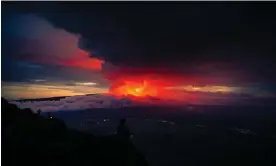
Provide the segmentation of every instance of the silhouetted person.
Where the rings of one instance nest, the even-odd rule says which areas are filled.
[[[41,114],[41,110],[40,109],[37,111],[37,115],[40,115]]]
[[[126,119],[121,119],[119,125],[118,125],[116,134],[118,138],[122,140],[127,141],[130,139],[130,133],[129,129],[126,125]]]
[[[54,117],[52,117],[50,112],[47,113],[47,118],[52,119]]]

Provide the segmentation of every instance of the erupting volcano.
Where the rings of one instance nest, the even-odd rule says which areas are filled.
[[[151,96],[156,96],[158,95],[159,87],[155,85],[150,83],[150,81],[146,80],[136,81],[138,80],[127,80],[123,81],[120,81],[113,85],[110,89],[110,93],[111,93],[117,96],[126,96],[130,95],[138,97]]]
[[[115,96],[122,97],[120,96],[130,97],[132,96],[137,99],[137,98],[141,99],[145,97],[150,97],[165,98],[172,97],[171,93],[166,88],[166,87],[174,85],[178,82],[177,77],[175,77],[168,75],[163,75],[153,71],[144,69],[132,69],[134,68],[123,69],[121,68],[120,70],[104,73],[106,77],[110,84],[110,86],[109,93]]]

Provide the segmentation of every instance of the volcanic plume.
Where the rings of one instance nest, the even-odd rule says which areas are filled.
[[[151,83],[149,80],[137,79],[133,79],[131,80],[117,80],[115,84],[112,84],[111,89],[110,87],[110,92],[114,94],[115,95],[123,95],[128,96],[126,95],[131,95],[139,97],[146,96],[156,96],[158,95],[158,91],[161,88],[156,85],[152,84]]]
[[[148,97],[152,97],[160,99],[171,100],[182,103],[223,103],[228,102],[235,98],[241,98],[232,96],[240,89],[235,87],[222,86],[203,84],[209,81],[205,78],[188,75],[182,75],[167,71],[164,69],[155,69],[135,68],[117,67],[113,66],[107,69],[106,66],[103,66],[103,74],[107,79],[110,85],[109,94],[120,97],[126,97],[137,100],[143,100],[147,101]]]
[[[166,87],[172,84],[173,77],[170,76],[171,78],[169,82],[165,79],[169,77],[169,75],[162,75],[158,73],[151,70],[141,69],[125,68],[123,69],[121,68],[116,70],[112,69],[112,71],[104,72],[105,77],[106,77],[110,84],[109,94],[110,93],[116,96],[127,96],[144,97],[148,96],[161,98],[167,96]]]

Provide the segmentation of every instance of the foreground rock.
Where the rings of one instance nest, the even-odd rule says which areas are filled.
[[[143,156],[130,142],[122,142],[111,137],[98,137],[73,130],[68,129],[63,121],[50,117],[46,118],[41,116],[37,113],[33,113],[30,109],[19,109],[16,105],[10,104],[4,99],[1,99],[2,105],[2,151],[4,155],[3,160],[4,165],[38,165],[42,166],[51,165],[67,165],[71,164],[80,166],[85,165],[106,165],[110,166],[114,165],[143,166],[148,165]]]

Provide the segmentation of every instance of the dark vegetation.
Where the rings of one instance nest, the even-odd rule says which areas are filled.
[[[42,116],[38,113],[34,113],[29,109],[19,109],[16,105],[10,104],[4,99],[1,99],[2,107],[2,153],[3,155],[2,160],[4,165],[39,165],[41,166],[56,165],[118,165],[122,166],[125,165],[134,166],[147,165],[144,156],[133,146],[131,142],[127,142],[116,139],[112,136],[108,137],[97,137],[67,128],[64,122],[51,116],[45,117]]]

